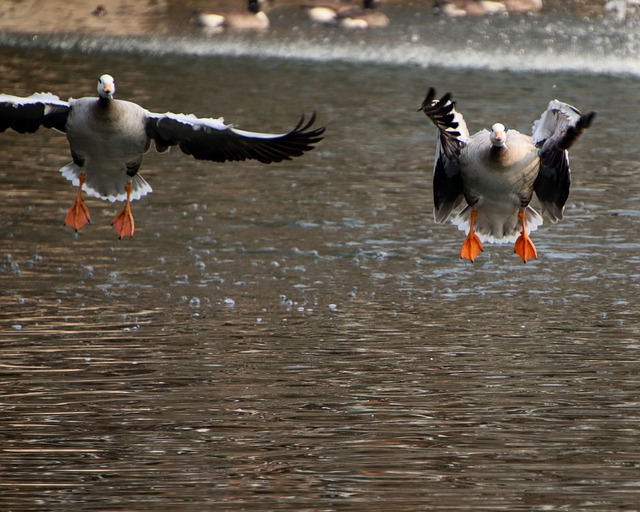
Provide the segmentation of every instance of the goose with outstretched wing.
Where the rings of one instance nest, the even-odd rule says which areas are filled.
[[[37,93],[27,97],[22,97],[0,94],[0,133],[10,128],[20,133],[34,133],[41,127],[50,128],[66,133],[73,161],[59,171],[78,188],[75,202],[65,218],[65,223],[77,231],[90,221],[90,215],[82,195],[83,190],[88,195],[111,201],[127,201],[123,210],[115,219],[113,225],[120,238],[134,235],[134,222],[129,201],[139,199],[153,190],[138,172],[144,155],[153,142],[159,152],[167,151],[171,146],[177,146],[186,154],[198,159],[219,162],[253,159],[268,164],[297,157],[312,149],[323,137],[324,127],[313,127],[315,114],[307,121],[303,116],[294,128],[283,134],[270,134],[241,130],[224,123],[223,119],[201,118],[191,115],[167,113],[163,114],[152,113],[132,102],[114,99],[115,87],[114,79],[105,73],[98,81],[98,97],[88,97],[63,101],[53,94]]]
[[[453,219],[453,223],[468,234],[461,249],[461,257],[473,261],[483,249],[483,242],[492,243],[515,242],[515,250],[524,262],[538,256],[529,234],[542,224],[542,216],[530,206],[534,191],[539,201],[542,212],[553,224],[562,218],[564,206],[569,195],[570,177],[568,150],[582,133],[590,126],[595,116],[593,111],[583,116],[575,107],[556,100],[551,101],[541,117],[533,124],[532,137],[497,123],[493,124],[491,131],[484,129],[470,136],[464,117],[457,111],[449,93],[437,100],[435,89],[430,88],[420,108],[438,129],[433,181],[435,222],[442,223],[449,219],[454,209],[465,200],[466,205]]]

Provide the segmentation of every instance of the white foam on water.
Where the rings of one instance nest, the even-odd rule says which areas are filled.
[[[110,38],[107,45],[105,38],[71,34],[34,37],[15,34],[0,34],[0,46],[37,48],[88,53],[116,52],[149,54],[154,56],[177,55],[200,57],[218,56],[296,59],[320,62],[342,61],[346,62],[420,66],[426,68],[433,66],[456,69],[474,69],[522,72],[552,72],[565,71],[583,73],[640,76],[640,21],[620,23],[605,19],[553,19],[552,18],[496,19],[477,21],[457,22],[454,34],[447,23],[396,25],[394,31],[349,33],[342,31],[319,32],[294,30],[257,35],[224,34],[214,37],[203,37],[199,34],[169,37],[134,37]]]

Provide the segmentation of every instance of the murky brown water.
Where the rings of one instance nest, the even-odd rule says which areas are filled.
[[[89,200],[94,222],[75,235],[61,223],[76,193],[56,171],[70,159],[64,137],[53,132],[0,134],[0,503],[3,510],[450,510],[636,510],[640,501],[640,370],[638,199],[637,133],[640,120],[638,79],[619,75],[497,72],[352,63],[234,57],[54,52],[0,49],[0,91],[22,94],[45,89],[65,97],[93,94],[94,78],[106,70],[117,77],[119,97],[136,101],[155,111],[171,110],[224,117],[249,130],[283,131],[303,112],[315,111],[328,128],[323,145],[303,158],[269,167],[251,163],[217,165],[194,161],[177,152],[148,155],[141,171],[155,189],[151,196],[135,203],[136,237],[119,242],[109,224],[120,206]],[[523,265],[508,246],[489,246],[474,265],[457,258],[462,236],[453,226],[434,226],[431,211],[432,126],[416,111],[429,84],[453,90],[472,130],[500,119],[525,131],[553,96],[599,112],[597,122],[572,151],[573,187],[564,221],[534,233],[540,258]]]

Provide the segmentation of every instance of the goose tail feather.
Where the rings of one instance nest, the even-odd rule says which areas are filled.
[[[113,183],[108,183],[103,180],[95,180],[95,175],[89,173],[83,186],[83,191],[89,196],[98,198],[112,202],[119,201],[126,201],[127,197],[124,188],[125,183],[130,178],[123,179],[121,184]],[[138,200],[152,192],[152,188],[140,174],[136,174],[131,179],[132,187],[131,200]],[[59,169],[59,172],[77,188],[80,183],[79,176],[84,170],[76,164],[72,162]]]
[[[491,243],[495,244],[508,243],[512,243],[516,241],[521,231],[521,225],[516,212],[508,217],[500,216],[493,217],[480,207],[477,209],[478,213],[474,227],[476,233],[483,243]],[[535,210],[531,206],[527,206],[525,210],[525,221],[527,234],[537,230],[537,228],[543,224],[543,217]],[[471,208],[467,206],[452,219],[452,223],[465,233],[469,233],[471,214]]]

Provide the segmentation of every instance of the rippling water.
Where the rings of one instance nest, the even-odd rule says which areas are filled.
[[[198,163],[175,150],[168,155],[148,154],[141,170],[155,193],[133,204],[137,230],[134,239],[119,241],[109,225],[119,206],[90,199],[94,222],[76,235],[61,224],[76,191],[55,171],[70,160],[64,137],[54,132],[0,134],[0,330],[0,503],[5,510],[244,510],[635,510],[640,496],[639,375],[638,167],[639,85],[636,26],[575,20],[567,27],[556,19],[464,21],[454,27],[466,40],[453,42],[451,28],[423,14],[379,33],[350,35],[306,26],[302,17],[263,36],[223,35],[208,39],[189,31],[167,38],[100,40],[67,36],[31,39],[4,34],[0,58],[0,91],[23,95],[46,89],[63,97],[93,94],[95,77],[107,70],[118,79],[118,95],[154,110],[221,116],[245,129],[280,132],[292,126],[302,112],[317,111],[320,123],[329,125],[324,143],[305,157],[278,165]],[[572,150],[573,184],[564,222],[539,228],[534,237],[540,257],[523,265],[508,246],[488,246],[473,265],[458,258],[462,235],[455,227],[432,222],[430,177],[434,147],[432,126],[416,111],[429,84],[453,92],[473,131],[497,120],[526,132],[554,96],[599,114],[595,124]],[[538,58],[537,45],[551,58]]]

